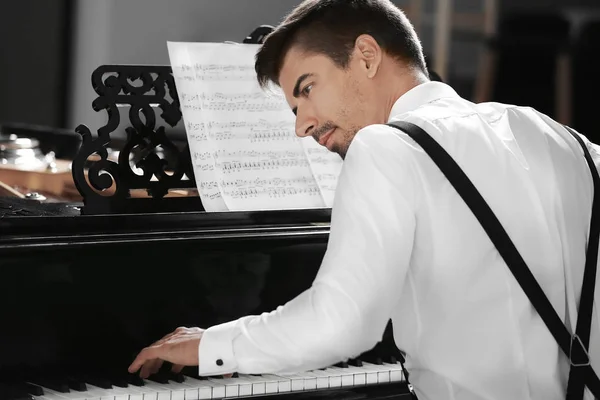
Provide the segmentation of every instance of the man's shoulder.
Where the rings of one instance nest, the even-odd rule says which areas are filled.
[[[345,159],[345,163],[353,163],[362,164],[373,161],[392,165],[396,168],[407,165],[420,150],[416,143],[410,137],[407,133],[387,124],[374,124],[365,127],[358,131],[351,144]],[[424,127],[423,123],[411,117],[408,121]]]

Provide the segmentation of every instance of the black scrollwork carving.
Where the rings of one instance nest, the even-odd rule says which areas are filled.
[[[80,125],[75,129],[82,137],[83,141],[78,154],[72,163],[74,183],[84,199],[83,213],[92,214],[127,212],[192,211],[204,211],[199,197],[164,198],[170,189],[196,187],[188,145],[181,151],[167,138],[165,126],[157,127],[153,106],[158,106],[162,110],[161,119],[173,128],[180,121],[182,116],[171,66],[141,66],[103,65],[92,73],[92,85],[98,96],[91,105],[95,111],[106,110],[109,122],[98,130],[98,138],[93,138],[88,126]],[[109,159],[107,148],[111,142],[110,134],[120,126],[120,117],[118,106],[130,105],[129,118],[131,125],[125,129],[127,140],[120,152],[117,162]],[[274,28],[269,25],[261,25],[244,39],[242,43],[261,43]],[[130,198],[130,189],[146,189],[151,197],[147,199]],[[166,153],[171,154],[172,166],[155,152],[159,147]],[[132,154],[135,161],[134,167],[140,174],[135,172],[131,164]],[[91,155],[96,155],[101,160],[90,161]]]
[[[81,124],[75,129],[82,137],[82,145],[72,164],[74,183],[84,199],[84,213],[130,212],[136,207],[130,207],[133,202],[141,203],[143,199],[129,197],[131,189],[146,189],[151,200],[153,211],[159,211],[157,204],[164,206],[173,199],[163,199],[170,189],[196,188],[188,145],[181,150],[168,138],[165,126],[157,126],[155,107],[161,110],[160,119],[173,128],[182,117],[171,66],[141,66],[103,65],[92,73],[92,85],[98,96],[91,105],[95,111],[106,110],[108,117],[107,124],[99,129],[95,139],[87,126]],[[111,160],[107,150],[111,145],[111,134],[120,127],[121,121],[119,106],[129,106],[129,125],[125,130],[127,136],[125,144],[120,150],[118,160]],[[197,198],[191,201],[179,201],[179,205],[187,209],[202,210],[201,201]],[[160,148],[163,158],[157,154]],[[139,211],[149,207],[138,207]]]

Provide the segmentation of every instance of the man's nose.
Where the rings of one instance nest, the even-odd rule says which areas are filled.
[[[299,107],[297,110],[296,125],[295,124],[296,136],[303,137],[311,135],[313,131],[317,124],[316,119],[311,114],[307,112],[309,110],[303,110],[301,111]]]

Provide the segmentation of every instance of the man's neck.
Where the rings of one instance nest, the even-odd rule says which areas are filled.
[[[415,69],[401,69],[393,79],[392,84],[388,86],[390,87],[385,106],[386,114],[386,118],[389,116],[394,105],[399,98],[412,89],[419,85],[430,81],[425,74]]]

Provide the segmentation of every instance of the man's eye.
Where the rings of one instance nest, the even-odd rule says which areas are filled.
[[[312,88],[312,84],[305,86],[303,90],[302,89],[302,94],[306,96],[309,94]]]

